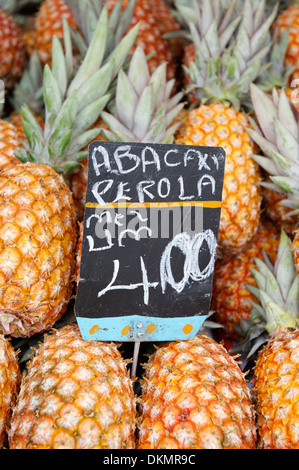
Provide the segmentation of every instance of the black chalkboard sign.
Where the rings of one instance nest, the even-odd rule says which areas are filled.
[[[92,339],[121,341],[136,340],[167,340],[189,338],[195,335],[209,311],[220,216],[225,160],[225,153],[222,148],[159,144],[127,143],[96,141],[89,146],[88,177],[80,276],[75,305],[76,315],[83,339]]]

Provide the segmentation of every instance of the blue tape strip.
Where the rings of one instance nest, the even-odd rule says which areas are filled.
[[[207,317],[207,315],[199,315],[188,317],[173,317],[167,318],[149,317],[135,315],[131,316],[106,318],[91,318],[77,317],[77,321],[83,340],[114,341],[120,342],[133,341],[139,342],[144,341],[165,341],[193,339]]]

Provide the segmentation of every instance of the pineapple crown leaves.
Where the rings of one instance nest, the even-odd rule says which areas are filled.
[[[92,39],[98,20],[101,15],[105,2],[102,0],[65,0],[71,10],[78,26],[80,32],[71,30],[73,41],[83,57],[86,53],[88,47]],[[128,30],[130,25],[136,3],[137,0],[130,0],[122,12],[122,6],[123,0],[119,0],[114,7],[109,15],[108,26],[108,32],[106,41],[104,54],[105,58],[114,50],[121,40],[121,39]]]
[[[59,39],[54,36],[52,46],[52,68],[46,65],[43,72],[43,95],[45,107],[45,125],[43,131],[26,105],[22,107],[23,125],[27,140],[23,143],[23,147],[16,150],[16,155],[22,162],[29,161],[37,161],[50,165],[58,172],[66,174],[78,166],[80,161],[87,156],[87,151],[82,150],[99,134],[100,128],[91,127],[98,118],[110,99],[109,89],[115,77],[125,61],[135,41],[138,31],[139,25],[135,26],[121,41],[107,59],[103,60],[108,27],[108,10],[104,6],[91,42],[84,58],[78,70],[74,71],[74,64],[70,29],[66,21],[64,21],[64,50]]]
[[[240,16],[236,18],[235,11],[236,0],[231,0],[224,5],[220,0],[203,0],[200,2],[193,1],[191,5],[184,5],[179,0],[175,0],[175,5],[181,21],[185,24],[186,30],[184,36],[196,45],[204,60],[207,60],[215,54],[221,52],[225,47],[232,36],[240,20]]]
[[[256,301],[252,301],[252,308],[249,320],[242,319],[238,328],[239,333],[244,336],[244,340],[240,342],[229,351],[233,353],[240,352],[246,352],[248,358],[254,355],[257,350],[267,341],[269,337],[278,327],[291,328],[296,328],[299,324],[299,279],[296,273],[291,247],[291,241],[285,232],[282,229],[277,255],[274,265],[264,251],[264,260],[255,257],[256,269],[252,269],[252,274],[256,282],[256,286],[250,285],[246,285],[247,289],[256,297]]]
[[[194,24],[197,28],[202,37],[204,37],[212,24],[216,23],[219,36],[224,33],[227,27],[233,19],[240,19],[240,15],[238,15],[236,7],[238,0],[191,0],[191,2],[186,0],[174,0],[174,6],[175,8],[174,12],[179,21],[183,26],[185,30],[185,37],[191,38],[189,29],[191,24]]]
[[[241,53],[244,59],[244,64],[248,64],[249,61],[253,59],[258,51],[262,50],[265,42],[270,44],[270,28],[276,17],[278,9],[277,4],[273,9],[270,15],[265,15],[265,7],[266,1],[264,0],[255,4],[255,2],[251,0],[245,0],[242,13],[242,20],[238,29],[235,44],[236,49]]]
[[[37,51],[34,51],[30,58],[27,66],[24,71],[22,76],[18,83],[14,86],[13,95],[9,99],[15,111],[19,111],[23,104],[27,104],[33,113],[40,115],[43,114],[44,107],[43,96],[43,68]]]
[[[257,80],[264,67],[262,67],[272,45],[270,28],[277,14],[277,5],[269,16],[265,17],[265,2],[261,2],[257,7],[252,0],[245,0],[241,17],[233,18],[230,23],[226,24],[225,47],[221,48],[214,37],[220,34],[214,26],[211,30],[211,36],[207,42],[200,34],[194,23],[189,23],[191,37],[195,47],[195,61],[184,67],[185,72],[190,76],[192,83],[187,91],[195,90],[197,99],[202,102],[208,102],[217,100],[227,101],[238,109],[241,104],[249,106],[250,101],[248,97],[250,83]]]
[[[83,85],[87,78],[92,76],[95,72],[105,66],[109,66],[113,65],[112,75],[109,86],[117,75],[120,69],[128,58],[130,50],[135,42],[140,25],[139,22],[128,32],[108,55],[107,54],[106,46],[109,35],[109,17],[107,8],[105,5],[102,10],[95,30],[81,65],[74,79],[69,88],[68,93],[69,94],[75,89]]]
[[[296,67],[286,63],[285,58],[289,40],[289,29],[285,29],[278,38],[278,31],[274,32],[272,46],[268,54],[264,60],[262,70],[255,83],[264,91],[270,93],[275,87],[280,88],[287,87],[289,82],[290,77]]]
[[[162,64],[150,75],[145,54],[141,46],[137,46],[131,59],[127,73],[122,68],[118,74],[114,106],[114,113],[109,113],[104,111],[100,114],[110,130],[102,129],[102,133],[107,140],[116,141],[129,141],[171,143],[177,126],[173,121],[185,104],[181,101],[183,95],[183,91],[171,96],[172,90],[175,84],[174,80],[167,81],[166,74],[166,63]]]
[[[197,333],[198,334],[203,333],[206,331],[217,329],[223,329],[224,327],[222,324],[218,323],[212,319],[213,320],[209,319],[217,312],[213,310],[212,310],[208,312],[206,320],[205,320]]]
[[[257,299],[259,303],[253,302],[253,309],[251,313],[251,319],[262,321],[267,332],[271,334],[278,326],[282,325],[288,328],[294,328],[299,321],[299,279],[297,275],[291,250],[291,241],[285,232],[282,229],[276,260],[274,266],[271,262],[268,256],[264,252],[264,261],[257,258],[255,261],[257,269],[252,269],[252,274],[256,282],[257,286],[247,285],[247,287]]]
[[[251,98],[257,122],[250,118],[252,129],[247,129],[248,133],[262,151],[262,155],[253,155],[254,160],[268,173],[270,181],[262,183],[262,185],[287,196],[285,200],[281,201],[282,204],[295,210],[291,214],[298,213],[299,209],[299,130],[296,113],[286,95],[284,89],[280,89],[280,93],[275,89],[273,90],[272,97],[263,91],[255,84],[251,84],[250,87]]]

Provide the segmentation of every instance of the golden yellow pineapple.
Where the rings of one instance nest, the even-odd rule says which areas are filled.
[[[175,138],[176,143],[188,145],[213,146],[222,147],[226,152],[226,159],[222,198],[221,215],[219,233],[219,247],[222,255],[236,253],[248,244],[256,232],[259,223],[261,202],[260,173],[257,165],[251,158],[255,150],[254,144],[245,129],[250,125],[246,115],[222,103],[216,103],[208,105],[203,105],[189,112],[178,131]]]
[[[268,255],[264,260],[255,258],[256,268],[252,271],[257,287],[248,286],[255,297],[250,317],[251,321],[247,322],[246,335],[245,339],[236,346],[233,351],[246,352],[251,359],[255,359],[255,364],[253,368],[253,388],[257,414],[258,447],[268,449],[299,449],[299,329],[299,303],[298,299],[299,281],[291,251],[291,240],[282,229],[276,261],[272,263]]]
[[[222,345],[205,335],[198,335],[192,340],[171,342],[159,348],[149,359],[147,364],[142,388],[141,401],[142,410],[139,427],[137,449],[255,449],[256,441],[255,414],[251,397],[251,393],[238,364]]]
[[[22,39],[21,30],[12,16],[0,8],[0,79],[4,81],[5,89],[7,90],[11,89],[22,74],[25,63],[25,48]]]
[[[189,66],[184,68],[190,79],[191,86],[187,88],[187,93],[192,92],[196,98],[198,107],[192,106],[176,136],[175,142],[180,144],[223,147],[226,152],[226,161],[223,188],[222,205],[218,243],[220,254],[233,254],[238,252],[248,244],[257,231],[259,222],[262,197],[259,184],[261,180],[259,169],[252,157],[255,152],[255,146],[247,131],[249,124],[248,118],[242,107],[248,100],[250,82],[257,79],[262,70],[262,65],[270,49],[269,30],[276,14],[276,8],[266,18],[251,0],[246,0],[241,18],[236,18],[232,1],[227,3],[202,1],[182,8],[179,0],[175,3],[182,16],[190,26],[190,36],[195,55]]]
[[[14,409],[9,432],[9,449],[130,449],[135,447],[136,406],[132,383],[127,371],[126,364],[116,346],[112,343],[96,341],[83,341],[78,326],[74,324],[70,324],[47,336],[28,365],[27,372],[23,377],[17,403]]]
[[[298,397],[299,391],[299,330],[287,330],[278,328],[273,334],[266,345],[260,353],[255,365],[254,374],[254,388],[257,402],[256,404],[258,433],[259,435],[259,447],[269,449],[299,449],[299,401]]]
[[[223,326],[225,333],[228,337],[237,340],[243,339],[238,328],[241,321],[250,319],[251,303],[254,298],[253,294],[247,289],[246,284],[256,285],[250,270],[255,267],[254,258],[258,257],[262,259],[264,249],[270,256],[273,263],[276,257],[279,241],[279,230],[270,222],[262,218],[256,234],[248,245],[239,253],[232,257],[216,260],[213,281],[212,310],[215,310],[215,320]]]
[[[41,60],[44,64],[49,63],[51,59],[52,43],[52,38],[55,36],[61,39],[63,38],[63,25],[62,20],[66,19],[72,29],[77,30],[78,27],[72,12],[66,2],[62,0],[44,0],[41,5],[36,17],[36,34],[35,47],[39,54]]]
[[[21,144],[17,128],[14,124],[5,120],[0,119],[0,172],[9,166],[20,162],[15,156],[14,153],[15,149],[19,147]]]
[[[115,49],[114,58],[102,65],[99,47],[102,37],[104,50],[108,19],[107,9],[103,9],[89,49],[77,73],[73,76],[65,65],[73,63],[71,47],[65,53],[59,40],[54,37],[53,44],[53,61],[56,65],[53,72],[47,64],[44,69],[44,95],[46,114],[44,129],[40,126],[35,117],[25,105],[22,109],[27,140],[17,151],[17,156],[23,163],[19,163],[0,173],[0,330],[13,336],[28,336],[49,329],[63,314],[71,297],[74,278],[75,260],[75,249],[77,236],[76,213],[72,194],[62,175],[67,175],[78,163],[82,157],[82,149],[99,133],[98,129],[89,130],[106,104],[109,96],[105,94],[110,82],[125,59],[135,39],[136,31],[124,38],[120,45],[121,57]],[[106,87],[94,87],[94,74],[100,75],[107,74]]]
[[[12,413],[12,409],[15,405],[19,389],[21,378],[21,374],[16,353],[9,340],[2,335],[0,335],[0,449],[7,445],[7,430],[9,426]]]
[[[299,28],[299,5],[295,1],[294,4],[289,6],[280,13],[277,18],[273,26],[274,30],[276,30],[279,35],[288,28],[289,33],[289,37],[288,46],[285,58],[286,62],[294,66],[294,70],[292,74],[291,80],[299,77],[299,42],[298,38]]]
[[[77,230],[74,204],[71,193],[62,176],[46,165],[30,163],[24,164],[19,163],[1,172],[0,178],[0,328],[6,334],[14,336],[28,336],[51,327],[65,311],[72,292],[72,281]]]

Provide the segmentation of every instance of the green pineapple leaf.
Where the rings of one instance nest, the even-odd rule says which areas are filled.
[[[78,69],[75,65],[76,61],[73,52],[70,27],[64,21],[64,49],[59,39],[54,37],[52,43],[52,68],[46,65],[43,71],[43,96],[45,111],[45,125],[43,131],[37,124],[33,115],[27,107],[22,108],[24,120],[24,128],[27,141],[23,143],[23,148],[16,151],[16,155],[23,161],[33,161],[45,163],[52,166],[56,171],[66,173],[74,170],[86,153],[85,148],[100,132],[100,128],[92,128],[113,94],[115,77],[128,58],[131,49],[134,44],[139,28],[139,23],[124,36],[107,57],[107,50],[106,46],[109,33],[108,29],[109,19],[107,7],[98,5],[99,16],[96,16],[96,26],[82,62]],[[92,7],[97,7],[95,2]]]

